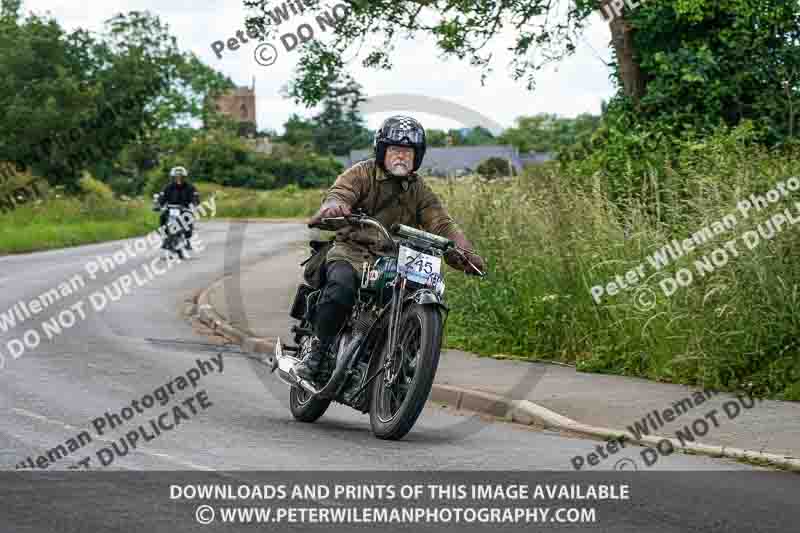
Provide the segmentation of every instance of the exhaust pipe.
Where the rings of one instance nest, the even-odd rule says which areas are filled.
[[[319,394],[319,391],[310,383],[306,380],[300,378],[293,372],[294,366],[301,361],[294,357],[288,355],[284,355],[280,339],[278,339],[276,343],[274,355],[271,372],[278,371],[277,375],[281,381],[290,386],[299,386],[313,395]]]

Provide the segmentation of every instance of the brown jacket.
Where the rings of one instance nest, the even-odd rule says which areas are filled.
[[[375,163],[374,158],[356,164],[340,175],[326,195],[323,205],[346,204],[354,210],[361,209],[378,220],[389,230],[396,223],[411,226],[452,239],[463,235],[437,196],[420,177],[413,175],[402,180],[386,175]],[[327,255],[327,261],[346,260],[360,273],[364,262],[373,262],[376,256],[386,252],[386,241],[379,231],[373,228],[346,227],[337,231],[335,243]]]

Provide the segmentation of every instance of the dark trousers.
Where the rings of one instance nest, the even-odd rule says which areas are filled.
[[[163,210],[160,215],[160,226],[165,228],[168,234],[169,232],[167,227],[168,221],[168,210]],[[193,224],[191,221],[188,225],[187,235],[187,239],[191,239],[193,232]],[[182,224],[181,227],[182,229]]]
[[[323,344],[328,344],[332,343],[336,335],[344,324],[356,301],[357,288],[360,281],[356,270],[348,263],[344,261],[334,261],[325,264],[325,282],[317,305],[314,322],[314,331],[316,336],[320,338]]]

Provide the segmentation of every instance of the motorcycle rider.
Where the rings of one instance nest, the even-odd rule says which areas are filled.
[[[171,182],[165,187],[159,196],[158,203],[162,207],[166,204],[177,204],[189,209],[191,205],[199,203],[199,196],[194,186],[187,181],[188,172],[184,166],[175,166],[170,171]],[[191,240],[193,233],[193,222],[189,222],[187,230],[187,249],[192,251]],[[160,218],[160,224],[163,228],[168,223],[168,214],[166,210],[162,210]]]
[[[319,223],[321,219],[350,215],[353,209],[363,209],[387,228],[397,223],[419,228],[452,240],[465,251],[470,262],[480,271],[484,271],[484,262],[450,216],[438,197],[416,173],[424,158],[426,147],[425,133],[421,124],[415,119],[405,116],[394,116],[385,120],[373,137],[374,158],[357,163],[339,176],[327,193],[319,211],[310,219],[310,224]],[[328,253],[325,265],[325,283],[317,305],[314,323],[314,335],[309,352],[293,370],[300,378],[311,379],[318,372],[323,356],[327,353],[355,303],[363,262],[372,263],[381,252],[388,252],[390,246],[375,228],[362,228],[349,226],[337,231],[334,244]],[[466,273],[477,274],[458,254],[451,252],[444,256],[447,264]]]

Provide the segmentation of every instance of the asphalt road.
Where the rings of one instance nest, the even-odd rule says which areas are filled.
[[[225,222],[207,222],[198,227],[206,249],[148,281],[144,265],[152,265],[153,253],[141,254],[90,280],[99,256],[123,250],[123,241],[48,252],[0,258],[0,315],[21,300],[28,302],[78,274],[86,284],[15,327],[0,333],[0,354],[4,359],[0,377],[0,468],[10,471],[30,457],[34,462],[61,444],[68,451],[47,464],[43,471],[64,470],[87,458],[89,470],[141,470],[230,471],[277,470],[410,471],[571,470],[570,458],[592,452],[595,442],[467,416],[429,405],[411,433],[401,442],[383,442],[372,437],[367,416],[335,404],[316,425],[294,422],[286,406],[288,393],[262,366],[232,348],[218,349],[182,315],[187,299],[226,273],[235,273],[240,265],[263,259],[306,237],[302,225],[290,223],[231,225]],[[764,471],[725,460],[676,454],[659,460],[648,473],[636,473],[650,499],[605,523],[612,530],[641,530],[641,524],[650,524],[646,531],[687,531],[700,526],[699,519],[727,526],[719,531],[781,531],[783,520],[796,513],[797,475]],[[134,269],[140,276],[128,291],[98,311],[95,307],[102,299],[88,297]],[[16,527],[0,531],[19,531],[25,504],[11,505],[22,494],[4,481],[0,494],[8,523]],[[14,358],[12,339],[21,341],[28,330],[37,330],[42,342]],[[112,430],[106,414],[130,414],[134,399],[142,412]],[[135,449],[125,450],[119,439],[142,424],[145,428]],[[145,398],[168,384],[173,387],[165,403],[147,407]],[[171,429],[160,432],[146,422],[166,411]],[[684,474],[675,471],[706,471],[703,483],[687,483]],[[41,325],[55,316],[61,331]],[[101,454],[110,464],[104,467],[97,452],[102,447],[113,451]],[[658,499],[664,493],[681,493],[681,498]],[[92,436],[88,443],[79,439],[81,433]],[[607,468],[612,471],[617,461],[608,460]],[[655,478],[655,471],[672,471]],[[29,344],[35,345],[33,334],[28,334]],[[114,453],[111,442],[123,449]],[[183,417],[173,412],[179,404]]]

